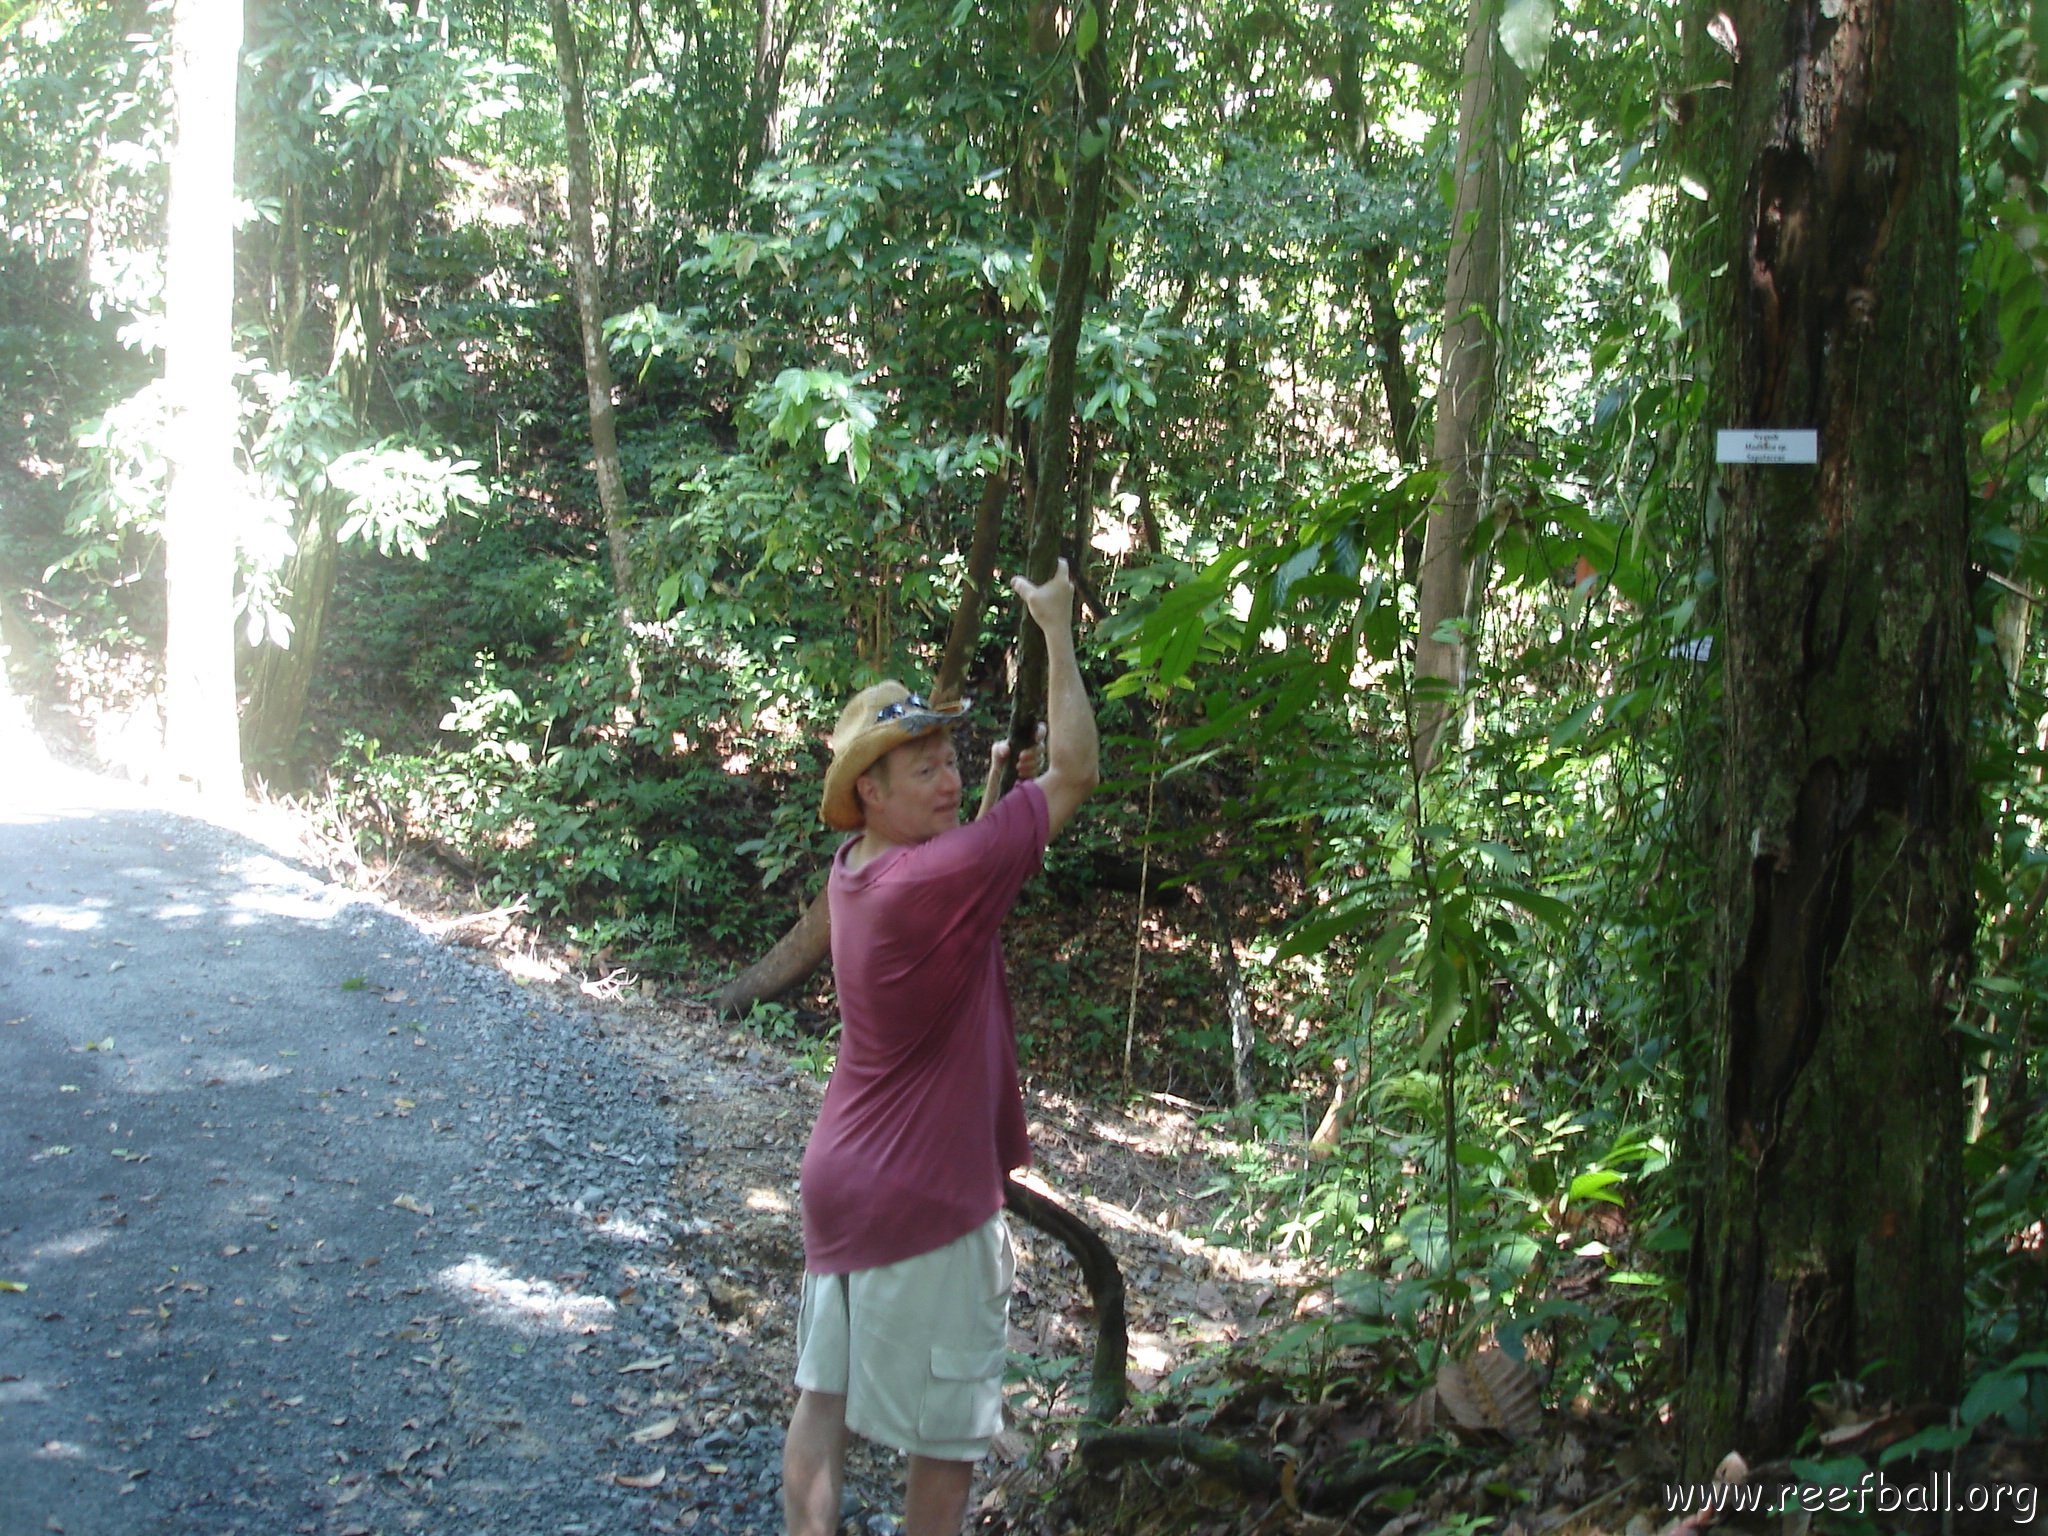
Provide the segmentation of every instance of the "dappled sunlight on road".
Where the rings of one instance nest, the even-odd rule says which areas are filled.
[[[67,932],[87,932],[101,927],[105,921],[106,902],[94,898],[83,902],[66,905],[50,903],[22,903],[9,909],[10,916],[27,926],[38,928],[52,928]]]
[[[592,1230],[598,1234],[623,1243],[634,1244],[650,1244],[666,1241],[665,1235],[653,1227],[641,1221],[614,1215],[607,1218],[602,1217],[592,1224]]]
[[[227,924],[234,928],[264,919],[278,917],[317,923],[331,921],[341,907],[351,904],[348,898],[337,896],[334,888],[316,885],[308,878],[289,871],[271,860],[247,861],[234,873],[248,884],[229,899]]]
[[[28,1252],[30,1266],[51,1261],[83,1258],[113,1240],[114,1233],[109,1227],[102,1225],[77,1229],[38,1244]]]
[[[547,1280],[521,1276],[481,1256],[471,1255],[460,1263],[443,1269],[436,1275],[436,1282],[453,1296],[468,1303],[487,1319],[529,1331],[557,1330],[588,1333],[608,1329],[618,1308],[607,1298],[578,1293]]]
[[[192,1092],[273,1084],[294,1074],[291,1066],[237,1056],[211,1056],[199,1051],[131,1044],[119,1047],[120,1074],[110,1085],[120,1092],[143,1095]]]

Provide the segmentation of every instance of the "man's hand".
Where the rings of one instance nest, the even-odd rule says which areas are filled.
[[[1009,745],[1008,741],[999,741],[991,748],[990,765],[981,806],[976,819],[987,815],[999,801],[1002,791],[1003,770],[1008,757]],[[1018,761],[1016,779],[1021,780],[1036,777],[1045,755],[1044,750],[1047,737],[1047,726],[1042,721],[1038,727],[1036,744],[1025,748]]]
[[[1053,575],[1042,585],[1034,585],[1021,575],[1012,578],[1011,585],[1024,602],[1033,619],[1050,638],[1055,632],[1064,633],[1071,631],[1074,591],[1067,560],[1061,557]]]

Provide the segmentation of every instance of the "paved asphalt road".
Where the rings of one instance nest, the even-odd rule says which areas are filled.
[[[236,1531],[374,1536],[387,1532],[751,1531],[772,1526],[773,1435],[692,1447],[662,1432],[664,1411],[717,1392],[672,1255],[688,1222],[669,1210],[680,1130],[630,1069],[575,1019],[248,839],[97,780],[43,770],[17,736],[0,751],[0,1536]]]

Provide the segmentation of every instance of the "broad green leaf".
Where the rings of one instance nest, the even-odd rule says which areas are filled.
[[[1076,59],[1086,59],[1099,40],[1100,20],[1096,5],[1091,2],[1084,5],[1074,21],[1073,32],[1074,51]]]
[[[1959,1409],[1959,1419],[1964,1426],[1974,1428],[1991,1419],[2001,1417],[2027,1400],[2029,1385],[2025,1373],[1998,1371],[1980,1378],[1972,1384]]]
[[[1408,1243],[1417,1260],[1426,1270],[1441,1271],[1448,1268],[1452,1257],[1449,1249],[1447,1224],[1443,1213],[1433,1207],[1419,1207],[1408,1212],[1400,1221],[1398,1230]]]
[[[1381,907],[1369,891],[1325,907],[1317,917],[1298,926],[1279,947],[1276,958],[1288,958],[1321,952],[1340,936],[1370,926],[1380,915]]]
[[[1274,598],[1276,606],[1284,606],[1295,584],[1315,570],[1320,562],[1322,551],[1320,543],[1310,543],[1298,551],[1280,566],[1274,577]]]
[[[1541,70],[1554,31],[1555,19],[1552,0],[1509,0],[1501,13],[1499,35],[1502,46],[1523,73],[1532,75]]]
[[[1587,1171],[1573,1178],[1569,1187],[1568,1198],[1573,1202],[1596,1200],[1612,1204],[1621,1204],[1619,1196],[1613,1192],[1615,1186],[1623,1182],[1625,1176],[1616,1170],[1601,1168]]]
[[[1974,1430],[1963,1426],[1935,1425],[1885,1447],[1878,1455],[1878,1465],[1882,1468],[1898,1460],[1928,1452],[1939,1454],[1959,1449],[1973,1438]]]
[[[824,439],[824,449],[828,462],[836,462],[847,453],[851,443],[853,428],[849,420],[843,419],[835,422],[827,429]]]
[[[1549,740],[1553,745],[1565,746],[1579,739],[1584,733],[1588,723],[1599,708],[1599,701],[1593,700],[1575,710],[1549,732]]]
[[[1429,958],[1431,1000],[1425,1035],[1418,1052],[1418,1059],[1425,1064],[1433,1063],[1461,1014],[1464,999],[1459,966],[1447,947],[1434,947],[1434,933]]]
[[[1204,632],[1202,625],[1187,622],[1174,631],[1161,656],[1158,671],[1161,683],[1171,684],[1187,674],[1199,652]]]
[[[1499,884],[1485,887],[1485,893],[1520,909],[1562,936],[1567,936],[1576,931],[1579,925],[1578,915],[1571,905],[1560,899],[1517,885]]]

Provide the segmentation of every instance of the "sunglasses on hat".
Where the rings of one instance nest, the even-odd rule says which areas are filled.
[[[935,719],[948,719],[965,713],[972,701],[964,697],[939,706],[931,706],[921,695],[911,694],[901,700],[893,702],[878,709],[875,716],[875,723],[886,723],[910,716],[923,716]]]

